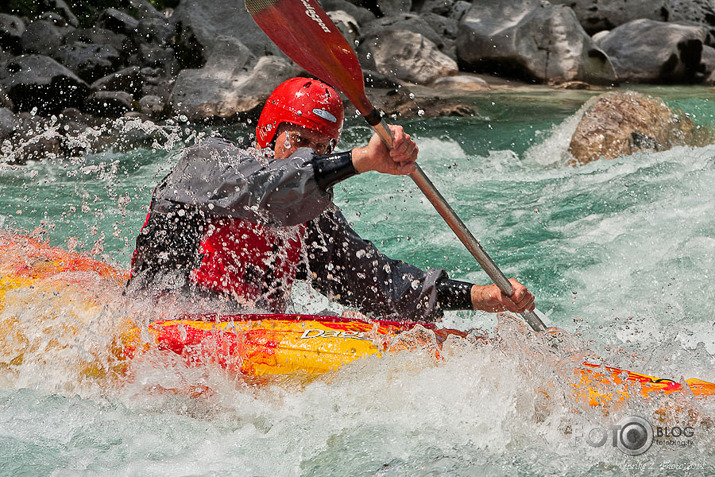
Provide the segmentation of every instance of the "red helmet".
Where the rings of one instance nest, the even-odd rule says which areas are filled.
[[[318,80],[298,77],[290,79],[280,84],[270,95],[263,109],[258,121],[256,131],[258,145],[262,148],[269,146],[272,142],[280,124],[288,123],[300,126],[324,134],[337,142],[342,129],[344,116],[342,100],[338,94],[333,88]]]

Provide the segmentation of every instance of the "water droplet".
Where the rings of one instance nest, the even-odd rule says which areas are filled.
[[[419,109],[418,112],[418,116],[422,117],[423,115],[424,117],[425,111],[423,109]]]

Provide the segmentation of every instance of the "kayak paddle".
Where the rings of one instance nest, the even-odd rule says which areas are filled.
[[[378,111],[373,107],[365,93],[363,74],[357,57],[349,44],[316,0],[245,0],[246,8],[257,24],[284,53],[308,72],[343,92],[388,147],[392,148],[392,134]],[[416,164],[416,170],[409,175],[488,275],[505,295],[513,295],[512,285],[475,238],[420,167]],[[520,314],[534,331],[544,331],[546,327],[541,319],[533,312],[527,312]]]

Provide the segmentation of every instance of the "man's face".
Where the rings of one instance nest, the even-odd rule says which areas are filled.
[[[300,126],[285,123],[280,126],[276,135],[274,151],[276,159],[285,159],[294,153],[297,149],[306,147],[311,149],[318,155],[331,153],[334,142],[331,138],[316,131],[310,130]]]

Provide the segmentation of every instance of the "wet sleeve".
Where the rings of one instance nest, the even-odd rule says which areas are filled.
[[[425,271],[401,261],[391,259],[382,253],[370,242],[363,239],[352,229],[339,211],[330,209],[308,225],[307,244],[308,262],[308,276],[313,287],[330,298],[376,318],[419,321],[435,321],[442,317],[442,310],[438,303],[438,282],[447,278],[444,270],[429,270]]]
[[[207,215],[236,218],[269,225],[291,226],[303,223],[319,216],[332,202],[332,193],[320,185],[316,179],[312,151],[302,148],[287,160],[268,160],[255,151],[251,152],[240,148],[228,141],[216,138],[211,138],[186,150],[173,170],[159,185],[155,191],[156,205],[175,203],[187,204]]]

